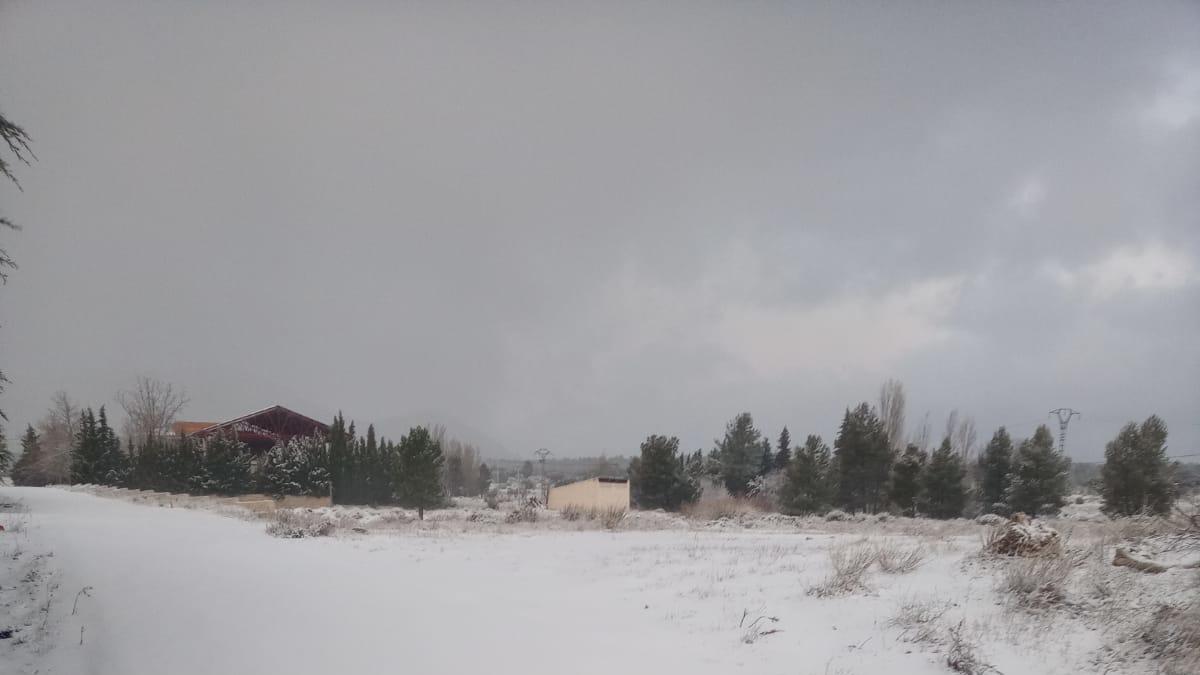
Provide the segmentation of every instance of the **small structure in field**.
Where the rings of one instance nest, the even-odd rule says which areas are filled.
[[[621,478],[599,477],[576,482],[550,489],[547,501],[547,508],[558,510],[570,506],[586,510],[600,510],[615,509],[628,510],[630,506],[630,487],[627,479]]]
[[[256,454],[262,453],[279,443],[299,437],[326,436],[329,431],[328,425],[279,405],[276,405],[223,422],[211,423],[178,421],[172,425],[172,431],[178,435],[202,440],[216,435],[231,434]]]

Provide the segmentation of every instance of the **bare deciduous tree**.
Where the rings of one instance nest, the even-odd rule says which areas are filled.
[[[74,442],[81,412],[81,406],[72,401],[66,392],[59,390],[51,397],[51,406],[37,424],[45,465],[40,468],[52,482],[64,482],[69,478],[70,452]]]
[[[906,397],[902,382],[895,379],[888,379],[881,387],[879,402],[879,414],[884,425],[890,447],[894,450],[902,450],[904,443],[904,436]]]
[[[945,436],[950,439],[953,451],[965,460],[971,458],[977,438],[977,433],[974,419],[967,415],[960,415],[959,410],[953,409],[947,420]]]
[[[909,443],[916,446],[923,452],[928,451],[932,440],[932,434],[930,420],[930,413],[926,412],[920,424],[910,437]]]
[[[172,384],[144,376],[137,376],[134,388],[118,392],[116,399],[126,413],[124,432],[127,439],[131,441],[140,441],[148,438],[160,436],[167,433],[179,412],[189,401],[184,392],[175,390]]]

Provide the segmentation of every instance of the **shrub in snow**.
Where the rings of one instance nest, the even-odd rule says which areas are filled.
[[[288,509],[281,509],[276,512],[274,520],[266,526],[266,532],[272,536],[283,538],[302,538],[327,536],[333,532],[334,524],[321,515],[308,510]]]
[[[612,507],[599,510],[595,513],[597,518],[605,529],[613,530],[618,527],[626,515],[626,510],[622,508]]]
[[[526,522],[530,523],[537,522],[538,518],[538,513],[536,508],[530,504],[527,504],[509,513],[505,518],[505,522],[510,524]]]
[[[994,513],[986,513],[976,517],[976,522],[981,525],[990,526],[998,526],[1007,522],[1007,519]]]
[[[1015,562],[1006,569],[1001,582],[1003,589],[1015,597],[1019,605],[1026,607],[1042,607],[1060,602],[1065,596],[1064,585],[1076,561],[1066,557],[1038,557]]]
[[[876,563],[882,572],[893,574],[899,574],[911,572],[924,563],[925,555],[921,549],[915,546],[905,548],[891,542],[877,544],[874,551]]]
[[[839,546],[829,550],[829,560],[832,572],[820,583],[810,588],[807,593],[820,597],[831,597],[867,589],[863,578],[875,558],[875,551],[869,546],[861,544]]]
[[[1028,557],[1061,554],[1062,544],[1058,532],[1039,522],[1030,520],[1022,514],[1018,514],[990,534],[985,546],[989,552],[1000,555]]]
[[[839,509],[834,509],[825,514],[824,519],[829,522],[844,521],[850,520],[850,515]]]

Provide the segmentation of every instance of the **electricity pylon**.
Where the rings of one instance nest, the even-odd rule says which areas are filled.
[[[1059,452],[1065,454],[1065,442],[1068,426],[1071,419],[1076,416],[1082,417],[1082,413],[1070,408],[1060,408],[1049,411],[1049,415],[1054,415],[1058,418],[1060,432],[1059,437]]]

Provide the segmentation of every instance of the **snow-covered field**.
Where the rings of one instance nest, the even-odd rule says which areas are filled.
[[[1177,569],[1153,576],[1110,566],[1114,545],[1137,524],[1065,519],[1052,523],[1067,535],[1071,562],[1053,589],[1026,595],[1009,590],[1029,562],[980,555],[986,528],[969,521],[942,523],[904,519],[833,522],[772,516],[702,524],[666,514],[634,514],[615,531],[550,517],[535,523],[504,524],[503,515],[469,507],[434,513],[420,524],[398,509],[332,509],[313,514],[339,525],[331,537],[288,540],[266,536],[263,523],[211,501],[185,504],[110,491],[104,496],[53,488],[0,488],[0,604],[12,635],[0,641],[0,673],[190,674],[209,673],[690,673],[814,674],[947,673],[951,660],[967,672],[1040,673],[1160,673],[1144,624],[1163,604],[1179,603],[1195,592],[1197,571]],[[1197,557],[1192,542],[1153,536],[1140,542],[1143,555]],[[858,560],[868,566],[860,576],[832,573],[835,559],[844,570]]]

